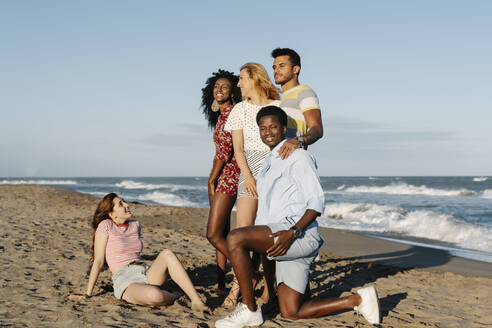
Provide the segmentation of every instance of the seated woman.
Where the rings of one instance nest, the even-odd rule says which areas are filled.
[[[138,221],[130,220],[131,214],[128,204],[114,193],[110,193],[103,198],[98,205],[92,221],[93,233],[93,262],[85,295],[70,295],[69,299],[79,299],[91,297],[97,279],[106,261],[112,273],[114,292],[115,297],[134,304],[155,306],[172,304],[179,296],[159,288],[166,280],[169,275],[191,300],[193,310],[200,311],[209,311],[197,293],[187,273],[178,259],[171,250],[165,249],[160,253],[150,267],[141,261],[140,254],[143,246],[140,236],[140,225]]]

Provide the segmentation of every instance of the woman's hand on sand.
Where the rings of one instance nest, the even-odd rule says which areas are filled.
[[[252,176],[248,177],[245,177],[245,183],[244,181],[245,187],[245,191],[249,194],[255,197],[258,197],[256,185],[256,179]]]
[[[213,314],[212,310],[207,306],[203,303],[201,302],[197,302],[199,303],[192,303],[191,307],[193,311],[206,313],[211,314]]]
[[[85,300],[91,297],[92,296],[90,296],[86,294],[70,294],[68,297],[69,300]]]

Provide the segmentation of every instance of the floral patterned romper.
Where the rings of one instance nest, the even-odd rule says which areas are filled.
[[[229,106],[223,110],[219,117],[213,134],[213,138],[216,148],[215,158],[222,161],[226,162],[221,172],[217,181],[216,191],[230,195],[236,195],[240,170],[234,157],[233,156],[233,146],[231,133],[224,130],[224,126],[233,106]]]

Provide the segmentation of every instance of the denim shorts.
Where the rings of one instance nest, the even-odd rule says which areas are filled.
[[[121,299],[124,292],[130,284],[134,283],[138,283],[147,284],[147,278],[146,273],[149,267],[146,263],[142,263],[140,264],[127,264],[122,266],[117,272],[112,275],[114,294],[117,299]]]
[[[304,295],[309,278],[309,274],[310,266],[318,254],[319,248],[323,245],[323,240],[318,231],[318,223],[315,221],[304,230],[300,238],[295,239],[285,254],[281,256],[272,257],[268,257],[269,260],[274,260],[276,264],[276,273],[277,285],[284,283],[291,288]],[[286,217],[279,222],[266,225],[271,229],[272,233],[283,230],[288,230],[297,222],[292,218]],[[276,242],[277,237],[274,238]]]

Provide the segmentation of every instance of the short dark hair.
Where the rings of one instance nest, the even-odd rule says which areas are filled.
[[[299,54],[295,51],[289,48],[276,48],[271,52],[271,56],[274,58],[281,56],[288,56],[290,61],[293,66],[297,66],[301,67],[301,60]]]
[[[260,119],[265,116],[276,116],[282,127],[287,125],[287,115],[280,107],[271,105],[272,106],[267,106],[260,109],[261,110],[257,113],[256,120],[256,121],[259,126]]]

